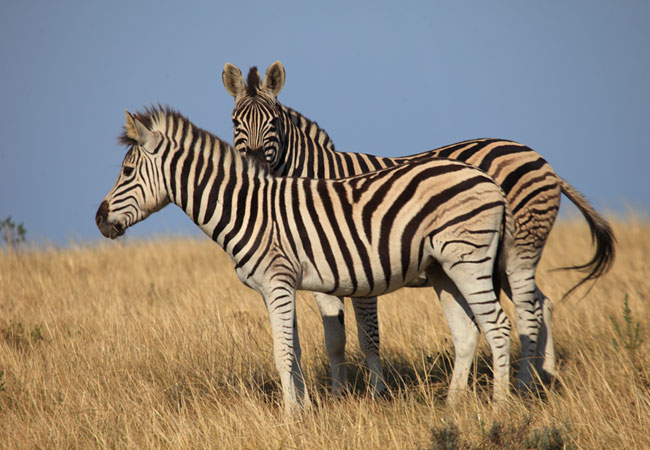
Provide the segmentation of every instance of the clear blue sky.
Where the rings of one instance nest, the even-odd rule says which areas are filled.
[[[280,100],[326,128],[338,149],[394,156],[418,152],[470,138],[493,137],[513,139],[533,147],[547,159],[561,176],[583,192],[598,209],[624,214],[631,208],[650,211],[650,1],[425,1],[396,2],[246,2],[144,2],[44,1],[4,2],[0,8],[0,219],[10,214],[16,222],[24,222],[30,240],[60,244],[101,239],[93,221],[96,208],[116,178],[125,150],[115,143],[124,121],[124,111],[155,103],[170,104],[199,125],[232,142],[232,100],[220,83],[223,63],[236,63],[245,73],[252,64],[264,71],[275,59],[284,62],[287,78]],[[196,233],[194,226],[177,207],[171,206],[131,229],[131,236],[146,236],[156,233]]]

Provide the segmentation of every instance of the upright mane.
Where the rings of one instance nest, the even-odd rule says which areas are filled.
[[[318,123],[308,118],[303,114],[281,103],[280,106],[286,113],[293,124],[307,133],[312,127],[316,129],[316,140],[321,143],[322,146],[330,150],[335,151],[335,146],[326,130],[320,127]]]
[[[166,122],[167,118],[173,118],[173,120],[179,120],[189,122],[189,120],[173,108],[167,105],[162,105],[160,104],[145,106],[144,111],[135,111],[132,115],[146,127],[151,130],[158,125]],[[118,137],[118,143],[122,145],[130,146],[137,145],[136,141],[127,135],[126,127],[123,125],[123,131]],[[196,129],[199,127],[192,126]],[[215,139],[220,139],[215,136]]]
[[[230,144],[210,132],[199,127],[172,107],[165,105],[158,104],[156,105],[145,106],[144,111],[137,111],[133,113],[134,117],[150,130],[157,130],[166,133],[171,124],[172,129],[178,129],[177,123],[180,122],[191,125],[193,133],[203,137],[202,141],[206,142],[205,136],[212,140],[219,143],[219,148],[225,153],[229,153],[235,158],[241,159],[250,167],[266,175],[270,173],[270,169],[266,161],[243,155],[235,151]],[[118,137],[118,141],[121,145],[132,146],[138,143],[128,136],[126,131],[126,127],[123,127],[123,131]]]
[[[259,88],[260,80],[259,74],[256,65],[250,68],[247,78],[247,83],[246,87],[248,95],[252,97],[256,96]]]

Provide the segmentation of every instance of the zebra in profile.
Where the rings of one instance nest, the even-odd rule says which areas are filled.
[[[327,133],[312,121],[276,100],[285,83],[285,70],[279,61],[269,67],[262,84],[256,69],[252,68],[245,83],[240,70],[232,64],[226,63],[222,76],[225,88],[236,100],[232,116],[234,128],[234,148],[266,160],[275,174],[316,178],[338,178],[352,176],[397,165],[409,161],[420,161],[435,158],[446,158],[467,162],[490,174],[505,191],[515,222],[514,249],[518,276],[514,280],[517,286],[503,286],[515,305],[517,326],[522,348],[517,386],[521,389],[529,389],[534,379],[535,370],[544,380],[555,376],[555,358],[551,327],[552,304],[535,283],[535,271],[559,208],[562,192],[574,203],[586,218],[596,245],[595,255],[587,264],[566,268],[582,269],[589,272],[569,293],[585,282],[597,278],[609,270],[614,258],[614,237],[610,226],[578,191],[557,175],[546,161],[529,147],[510,141],[495,139],[479,139],[462,142],[411,156],[396,158],[379,157],[367,154],[337,152]],[[455,389],[466,389],[469,370],[478,341],[479,331],[460,293],[451,285],[449,289],[443,286],[439,290],[441,305],[450,326],[456,353],[452,384]],[[342,299],[315,293],[322,314],[331,366],[334,392],[339,391],[345,382],[345,337]],[[360,344],[371,372],[371,383],[379,391],[385,389],[379,355],[379,335],[375,297],[355,304]]]
[[[131,226],[171,203],[178,205],[209,236],[229,254],[241,281],[262,295],[270,317],[276,366],[280,375],[286,412],[290,413],[300,404],[310,403],[300,365],[300,348],[295,311],[295,290],[304,289],[339,296],[362,297],[375,296],[398,289],[425,273],[432,277],[444,276],[463,294],[484,331],[493,354],[495,402],[504,399],[509,393],[509,320],[501,308],[493,288],[493,279],[507,276],[513,224],[502,189],[487,175],[466,163],[444,160],[432,160],[410,163],[342,180],[329,180],[272,176],[265,164],[244,155],[174,111],[159,106],[131,115],[127,110],[125,130],[119,141],[129,147],[117,179],[97,210],[96,223],[103,236],[115,239]]]

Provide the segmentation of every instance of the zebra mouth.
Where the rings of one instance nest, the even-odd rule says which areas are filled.
[[[99,207],[95,217],[96,225],[104,237],[114,239],[124,234],[126,227],[125,225],[116,221],[111,221],[108,219],[109,213],[109,203],[105,200],[103,200]]]
[[[111,226],[111,227],[109,231],[109,236],[111,239],[115,239],[118,237],[123,235],[125,231],[125,227],[121,224],[120,223],[116,223]]]
[[[119,223],[113,223],[103,222],[100,220],[98,220],[98,227],[103,236],[107,238],[114,239],[124,234],[126,227]]]

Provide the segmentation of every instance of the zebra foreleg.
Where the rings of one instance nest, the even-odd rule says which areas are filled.
[[[295,291],[284,285],[267,288],[263,294],[269,315],[274,347],[274,360],[280,376],[286,413],[290,415],[301,405],[308,406],[310,401],[305,385],[300,363],[300,346],[298,334],[298,328],[295,313]]]
[[[296,392],[299,403],[306,407],[310,407],[310,401],[305,384],[301,363],[301,358],[302,352],[299,337],[297,317],[294,310],[293,325],[293,335],[294,357],[292,363],[292,368],[291,373],[293,382],[296,387]]]
[[[366,364],[370,373],[370,389],[373,394],[382,394],[387,390],[386,386],[380,358],[380,341],[377,308],[377,297],[370,297],[366,298],[352,298],[352,302],[357,323],[357,329],[359,342],[366,359]]]
[[[345,391],[347,387],[347,372],[345,354],[346,339],[344,313],[344,307],[343,298],[316,292],[314,292],[314,297],[317,303],[322,319],[325,339],[325,343],[329,358],[332,387],[332,395],[339,395]]]

